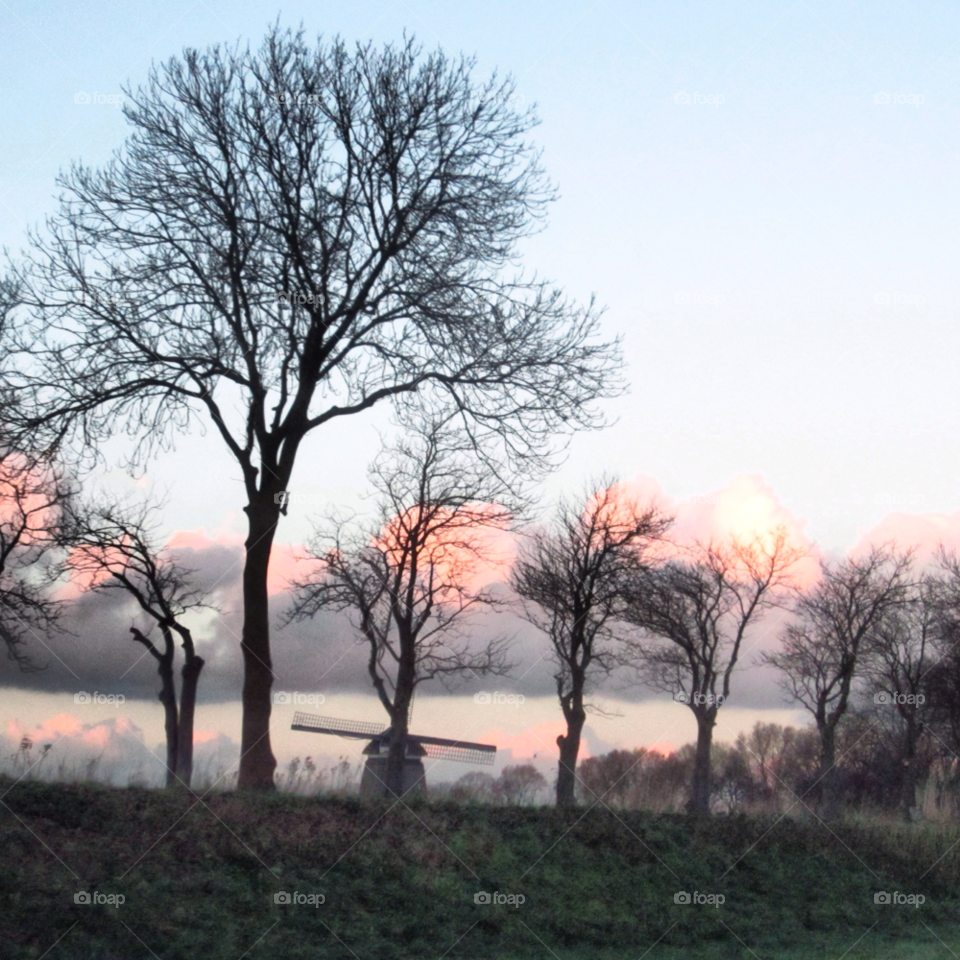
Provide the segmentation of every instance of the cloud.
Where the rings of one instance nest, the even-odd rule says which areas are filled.
[[[8,721],[0,740],[5,771],[16,776],[98,779],[117,784],[136,783],[157,786],[162,785],[166,776],[164,743],[146,744],[142,729],[124,715],[88,723],[68,713],[61,713],[31,727],[15,719]],[[199,730],[195,732],[194,769],[197,776],[214,780],[220,771],[234,767],[239,757],[239,748],[231,738],[218,731]]]
[[[159,687],[154,660],[130,639],[130,625],[147,626],[132,601],[120,591],[81,595],[70,604],[64,622],[66,634],[31,638],[32,651],[50,667],[37,675],[22,675],[8,662],[0,662],[0,682],[15,687],[74,693],[82,689],[124,694],[128,698],[155,700]],[[275,690],[370,694],[365,647],[348,615],[325,614],[283,627],[280,622],[289,605],[288,582],[306,570],[302,547],[282,544],[275,547],[270,583]],[[190,622],[199,650],[206,662],[199,687],[200,703],[237,701],[242,684],[241,656],[243,543],[241,536],[203,529],[177,531],[167,543],[221,610],[193,614]],[[680,500],[669,497],[654,478],[641,474],[623,483],[625,493],[644,501],[655,499],[678,517],[674,530],[679,541],[736,535],[746,537],[782,524],[793,542],[817,550],[806,536],[804,520],[791,512],[761,476],[750,474],[737,476],[721,490]],[[555,696],[554,669],[547,640],[514,610],[480,613],[471,629],[479,639],[501,634],[513,637],[514,680],[497,682],[529,697]],[[892,514],[861,538],[856,546],[895,539],[905,544],[920,543],[929,555],[939,540],[960,548],[960,513],[915,515]],[[756,652],[776,645],[780,630],[775,613],[753,634],[734,683],[732,702],[744,707],[765,708],[783,705],[783,696],[771,671],[751,666]],[[627,683],[628,677],[618,677],[604,690],[618,698],[635,702],[651,699],[651,692]],[[492,680],[483,678],[455,683],[452,691],[469,694],[491,687]],[[418,696],[445,693],[440,683],[423,685]],[[503,568],[490,570],[489,577],[504,580]],[[502,581],[493,588],[506,595]],[[504,541],[505,552],[514,549]]]
[[[876,545],[895,544],[901,548],[917,547],[917,560],[921,563],[928,563],[934,558],[938,545],[942,543],[948,550],[960,551],[960,512],[949,514],[938,513],[910,514],[898,512],[887,516],[858,540],[850,554],[857,555]]]

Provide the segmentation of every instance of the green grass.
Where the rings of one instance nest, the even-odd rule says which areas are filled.
[[[828,830],[813,820],[735,817],[692,819],[680,814],[436,805],[359,804],[358,800],[212,794],[201,799],[178,792],[6,780],[0,786],[0,957],[54,960],[238,960],[358,957],[373,960],[558,957],[562,960],[688,960],[845,958],[879,960],[926,960],[960,953],[960,830],[850,821]],[[877,889],[924,895],[920,908],[874,904]],[[722,907],[674,904],[674,894],[681,890],[724,895]],[[74,894],[82,890],[125,896],[121,907],[74,904]],[[525,896],[521,907],[474,904],[478,890]],[[274,904],[277,891],[325,895],[322,906]]]

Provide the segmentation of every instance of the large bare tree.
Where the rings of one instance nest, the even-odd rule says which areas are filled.
[[[0,454],[0,641],[10,659],[23,671],[43,669],[35,655],[37,645],[44,646],[43,635],[56,628],[64,606],[54,599],[52,591],[61,571],[57,542],[64,515],[76,492],[70,471],[52,457],[38,456],[25,437],[15,438],[15,422],[23,398],[13,386],[16,365],[16,342],[13,336],[13,310],[19,298],[17,285],[9,278],[0,278]]]
[[[512,573],[511,584],[523,600],[526,618],[548,636],[556,669],[556,689],[568,730],[558,738],[559,753],[556,804],[566,807],[575,804],[576,764],[588,707],[587,696],[592,685],[618,665],[617,646],[624,591],[630,578],[646,567],[652,546],[662,539],[672,520],[656,505],[630,500],[619,485],[606,481],[579,502],[562,501],[551,526],[532,532],[526,539]]]
[[[544,469],[559,433],[599,424],[593,400],[620,390],[618,345],[598,342],[598,312],[573,305],[554,287],[519,272],[518,243],[540,227],[553,192],[526,137],[536,118],[513,107],[511,80],[474,81],[472,60],[423,53],[413,42],[382,47],[316,43],[276,27],[257,50],[218,47],[188,51],[152,71],[145,86],[125,92],[124,113],[133,130],[114,160],[98,170],[76,165],[61,180],[61,207],[15,268],[22,308],[33,320],[25,325],[22,382],[33,398],[24,429],[47,428],[49,444],[81,439],[89,450],[121,428],[139,437],[133,458],[145,457],[199,417],[208,421],[240,466],[248,525],[243,583],[243,721],[239,786],[272,790],[275,765],[269,727],[273,679],[266,579],[278,518],[302,443],[317,428],[391,400],[406,412],[421,402],[458,412],[462,428],[491,463],[529,473]]]
[[[848,708],[855,681],[865,675],[865,653],[872,636],[880,630],[885,617],[908,599],[912,555],[887,547],[874,547],[864,556],[835,562],[823,561],[819,580],[812,588],[799,596],[792,609],[797,619],[783,630],[781,651],[763,655],[762,660],[780,670],[782,688],[813,715],[820,739],[820,766],[818,784],[821,815],[828,819],[836,814],[836,730]]]
[[[45,646],[43,636],[57,627],[64,607],[53,595],[53,590],[61,570],[60,559],[57,555],[57,542],[65,513],[75,493],[74,484],[62,465],[8,447],[0,450],[0,638],[9,658],[23,671],[30,672],[42,668],[35,655],[37,645]]]
[[[367,664],[371,682],[390,719],[391,738],[385,777],[385,788],[399,797],[403,792],[403,776],[410,711],[415,691],[421,683],[435,679],[450,681],[461,675],[501,675],[507,671],[507,640],[500,636],[478,643],[469,631],[472,614],[497,600],[478,580],[486,567],[488,575],[504,564],[502,534],[511,523],[510,490],[474,452],[468,437],[441,422],[428,424],[382,453],[370,470],[377,497],[377,513],[370,523],[352,524],[334,520],[315,538],[313,558],[320,561],[316,571],[297,582],[292,619],[311,617],[322,611],[348,611],[368,651]]]
[[[137,626],[129,628],[134,641],[142,645],[157,664],[161,685],[159,698],[164,708],[166,744],[167,787],[179,784],[189,788],[192,779],[195,710],[198,682],[205,661],[196,652],[193,636],[184,619],[189,611],[202,608],[213,609],[200,590],[191,583],[191,571],[184,567],[174,554],[160,546],[155,533],[157,505],[103,499],[97,502],[75,504],[63,529],[60,542],[69,550],[68,566],[88,590],[97,592],[121,590],[132,597],[149,623],[158,628],[161,639],[159,645]],[[183,650],[179,704],[175,679],[176,645],[178,639]]]
[[[749,628],[770,608],[783,602],[785,593],[793,586],[796,567],[804,552],[790,544],[787,532],[782,526],[766,536],[694,544],[683,559],[673,559],[634,578],[628,592],[624,619],[639,629],[639,636],[627,640],[627,658],[635,664],[645,684],[672,694],[694,713],[698,732],[689,803],[691,812],[709,813],[711,793],[711,745],[718,712],[730,695],[733,675]]]

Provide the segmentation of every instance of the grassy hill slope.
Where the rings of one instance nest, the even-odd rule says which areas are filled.
[[[417,804],[361,804],[355,800],[213,794],[202,798],[177,792],[2,781],[0,793],[0,956],[60,960],[300,958],[543,958],[684,957],[838,957],[855,943],[847,957],[929,957],[960,954],[960,830],[847,824],[832,828],[793,819],[730,817],[703,819],[602,809],[504,808]],[[922,906],[874,904],[877,890],[924,896]],[[680,891],[724,896],[723,906],[673,902]],[[74,903],[79,892],[124,898],[123,905]],[[475,903],[479,892],[515,897],[512,903]],[[276,903],[276,893],[314,897],[314,902]]]

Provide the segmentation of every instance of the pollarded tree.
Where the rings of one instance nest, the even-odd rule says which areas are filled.
[[[90,449],[121,428],[140,437],[134,457],[145,456],[199,416],[211,424],[240,466],[248,525],[243,583],[243,717],[239,786],[272,790],[275,764],[269,733],[272,681],[267,574],[276,527],[301,445],[312,431],[386,401],[408,408],[423,400],[457,411],[465,431],[493,463],[538,472],[559,433],[598,424],[592,400],[618,391],[619,348],[597,341],[598,315],[570,303],[557,289],[517,271],[518,242],[538,229],[553,192],[526,137],[536,121],[532,113],[514,110],[511,80],[474,81],[472,60],[423,53],[413,42],[382,47],[316,43],[276,27],[258,49],[189,50],[152,72],[144,87],[125,91],[124,114],[133,129],[123,149],[101,170],[76,165],[63,179],[61,208],[17,269],[24,309],[34,318],[24,337],[25,382],[34,400],[26,427],[47,426],[50,442],[80,438]]]
[[[377,514],[369,523],[352,525],[332,518],[315,539],[312,556],[320,562],[316,570],[296,583],[292,619],[310,618],[322,611],[349,612],[367,651],[367,667],[373,687],[389,717],[391,736],[384,786],[397,797],[403,794],[403,775],[410,710],[417,687],[434,679],[450,681],[461,675],[502,675],[507,669],[505,638],[495,638],[479,643],[469,633],[472,615],[497,600],[479,581],[484,567],[494,570],[500,561],[497,539],[511,523],[510,490],[474,453],[470,439],[443,421],[427,424],[392,448],[385,449],[370,470],[377,497]]]
[[[864,655],[871,636],[879,630],[885,618],[907,599],[910,582],[911,554],[885,548],[874,548],[864,557],[846,559],[836,563],[822,562],[820,580],[796,600],[793,610],[797,620],[786,627],[782,635],[782,651],[762,656],[762,660],[780,670],[782,688],[813,715],[820,740],[820,767],[818,784],[821,814],[828,819],[836,814],[836,742],[837,728],[848,708],[855,681],[865,674]]]
[[[122,591],[133,598],[148,621],[159,629],[161,640],[159,645],[135,625],[129,628],[135,642],[142,644],[155,661],[162,686],[159,695],[165,715],[167,786],[180,784],[189,788],[192,779],[195,710],[198,680],[205,661],[196,652],[193,636],[183,619],[189,611],[202,608],[213,609],[200,590],[191,584],[191,572],[169,551],[157,544],[154,517],[157,507],[146,503],[137,505],[105,500],[97,503],[76,504],[62,530],[61,543],[69,551],[68,566],[90,592]],[[178,639],[183,649],[179,703],[175,679],[176,645]]]
[[[510,582],[524,602],[524,617],[548,637],[556,669],[556,689],[568,731],[558,738],[559,755],[556,800],[561,807],[575,804],[576,765],[588,707],[587,696],[592,685],[618,665],[617,640],[622,617],[624,592],[630,579],[646,568],[651,547],[661,541],[672,520],[655,504],[641,504],[626,497],[618,485],[605,482],[598,491],[589,495],[580,503],[561,502],[552,526],[530,533],[514,566]]]
[[[640,631],[638,637],[627,640],[625,657],[634,664],[645,684],[671,694],[690,708],[696,720],[698,733],[688,809],[697,813],[709,813],[711,793],[711,745],[718,712],[730,695],[732,680],[747,632],[766,611],[782,602],[786,593],[793,587],[796,565],[805,553],[790,544],[786,530],[781,526],[766,537],[758,536],[749,542],[734,538],[725,543],[694,544],[686,558],[672,560],[641,573],[629,584],[624,618]]]

